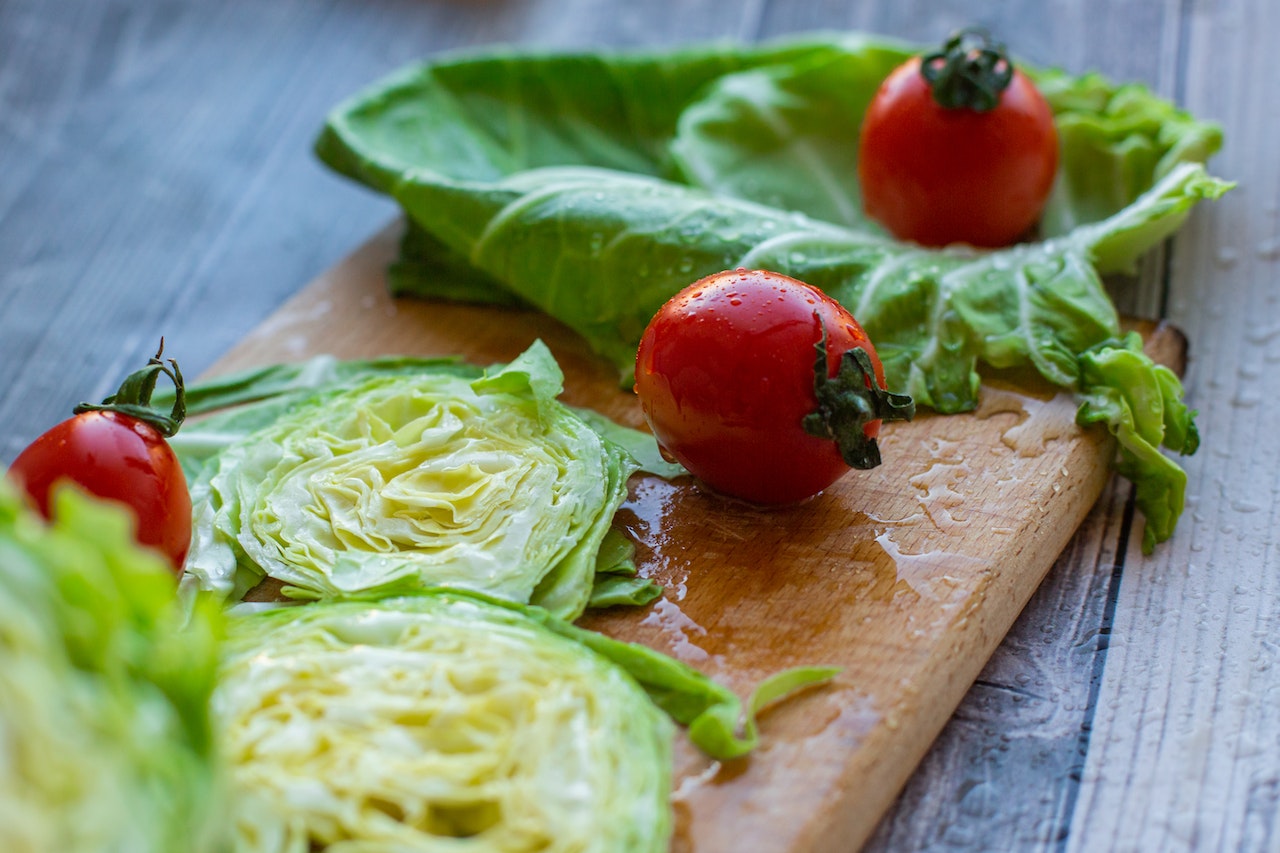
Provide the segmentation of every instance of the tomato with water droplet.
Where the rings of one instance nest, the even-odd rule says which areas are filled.
[[[877,443],[882,421],[909,418],[915,409],[907,396],[886,392],[884,371],[870,339],[852,314],[816,287],[773,271],[740,269],[721,272],[695,282],[671,299],[650,321],[637,352],[635,386],[646,420],[664,453],[717,492],[761,504],[792,503],[816,495],[853,468],[869,468],[881,462]]]

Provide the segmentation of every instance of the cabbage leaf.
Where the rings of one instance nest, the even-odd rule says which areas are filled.
[[[54,498],[54,520],[47,524],[26,506],[6,478],[0,475],[0,848],[8,853],[98,853],[102,851],[214,853],[223,849],[223,781],[209,714],[223,617],[216,602],[205,597],[187,611],[175,599],[176,581],[163,557],[135,543],[128,513],[66,486]]]
[[[296,598],[342,597],[372,591],[384,596],[425,586],[454,586],[539,605],[561,617],[576,618],[587,605],[651,602],[661,588],[636,575],[624,542],[603,549],[630,475],[641,466],[630,451],[651,444],[649,465],[663,465],[651,438],[560,404],[562,375],[548,349],[538,341],[513,362],[486,370],[449,360],[315,361],[291,367],[277,366],[192,387],[188,408],[196,413],[228,403],[254,401],[189,425],[171,442],[191,478],[197,528],[186,567],[188,582],[237,599],[266,575],[286,583],[286,594]]]
[[[833,676],[834,669],[792,669],[763,684],[746,710],[733,693],[672,658],[575,627],[538,608],[458,591],[433,590],[410,596],[372,601],[321,602],[234,617],[214,708],[226,735],[231,768],[237,850],[247,853],[306,850],[344,842],[358,849],[544,851],[666,851],[671,832],[672,717],[688,724],[694,743],[717,759],[742,755],[756,744],[755,712],[765,703]]]
[[[863,215],[856,175],[858,129],[863,112],[884,76],[919,47],[854,32],[790,38],[753,45],[715,43],[662,52],[564,53],[499,51],[448,56],[404,69],[336,108],[316,141],[316,152],[329,167],[395,199],[406,213],[407,229],[389,280],[396,294],[533,306],[567,323],[629,378],[636,345],[649,319],[670,296],[698,277],[739,266],[775,269],[824,288],[854,313],[876,343],[892,388],[944,414],[976,407],[981,368],[1030,367],[1055,384],[1083,392],[1081,353],[1120,334],[1118,317],[1100,275],[1131,270],[1139,256],[1177,230],[1197,201],[1219,197],[1230,185],[1209,175],[1203,162],[1222,145],[1218,126],[1198,121],[1140,86],[1026,66],[1052,105],[1062,145],[1060,172],[1036,241],[989,252],[958,246],[934,251],[893,240]],[[1121,467],[1138,481],[1137,499],[1157,540],[1167,537],[1177,519],[1150,502],[1146,465]],[[1133,438],[1119,421],[1121,444]]]

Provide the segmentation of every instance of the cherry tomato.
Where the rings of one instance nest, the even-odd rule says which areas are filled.
[[[143,544],[156,548],[176,567],[181,566],[191,541],[192,507],[186,482],[177,458],[159,431],[149,424],[113,411],[92,411],[72,416],[43,434],[17,457],[9,472],[24,488],[47,517],[52,488],[58,481],[71,480],[98,497],[114,500],[130,508],[137,520],[136,538]]]
[[[1058,163],[1058,139],[1049,105],[1027,76],[1009,63],[1000,46],[974,45],[972,31],[955,35],[940,54],[908,60],[889,75],[872,100],[861,125],[858,170],[865,212],[899,238],[934,247],[963,242],[980,247],[1005,246],[1025,237],[1037,222],[1053,185]]]
[[[884,371],[869,338],[850,313],[817,288],[776,272],[738,269],[708,276],[683,289],[654,316],[642,337],[637,356],[635,386],[646,420],[664,452],[717,492],[761,504],[793,503],[822,491],[853,467],[872,467],[880,461],[876,440],[883,419],[910,417],[910,398],[884,392]]]
[[[161,552],[177,571],[182,565],[190,545],[192,530],[192,505],[182,467],[164,437],[176,431],[184,413],[182,382],[175,363],[161,364],[158,353],[148,366],[127,378],[120,391],[102,404],[81,404],[72,417],[53,426],[17,456],[9,470],[9,476],[23,488],[40,511],[48,518],[53,488],[61,482],[71,481],[95,496],[124,504],[136,518],[136,540]],[[157,373],[162,372],[173,378],[178,389],[178,400],[169,416],[148,408]]]

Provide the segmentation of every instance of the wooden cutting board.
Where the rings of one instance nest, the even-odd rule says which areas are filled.
[[[730,763],[709,762],[680,737],[676,757],[676,851],[851,851],[864,842],[1097,498],[1108,480],[1113,441],[1104,431],[1078,429],[1070,395],[989,384],[973,414],[943,417],[922,413],[911,423],[888,425],[880,443],[884,464],[870,472],[853,472],[822,495],[792,508],[761,510],[705,493],[695,483],[637,476],[616,522],[636,541],[640,572],[665,584],[665,596],[649,608],[589,614],[580,623],[620,638],[644,643],[693,665],[746,696],[759,680],[784,666],[830,663],[844,668],[835,681],[770,708],[761,716],[762,745],[751,757]],[[540,313],[390,299],[383,270],[395,253],[398,230],[392,226],[296,295],[213,367],[211,374],[327,353],[340,357],[459,354],[479,364],[510,361],[538,337],[548,343],[566,374],[565,402],[590,407],[632,427],[644,425],[635,396],[619,388],[616,372],[571,331]],[[1185,344],[1175,329],[1145,328],[1153,356],[1178,368]]]

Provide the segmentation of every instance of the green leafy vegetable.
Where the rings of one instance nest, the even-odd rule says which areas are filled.
[[[177,602],[172,570],[157,553],[136,546],[126,512],[66,486],[54,495],[53,521],[47,524],[23,504],[7,479],[0,475],[0,848],[9,853],[128,851],[222,851],[222,782],[210,723],[209,702],[214,686],[222,619],[214,601],[200,600],[187,614]]]
[[[737,266],[773,269],[821,287],[851,310],[875,342],[893,389],[945,414],[976,406],[980,363],[997,368],[1028,366],[1058,385],[1081,390],[1081,353],[1119,334],[1118,317],[1099,275],[1131,269],[1138,256],[1176,230],[1197,201],[1219,197],[1230,185],[1208,175],[1202,162],[1221,145],[1221,134],[1136,85],[1113,85],[1099,76],[1029,69],[1054,111],[1062,142],[1060,175],[1042,221],[1039,241],[989,252],[959,246],[933,251],[891,240],[863,215],[856,175],[858,129],[862,114],[882,79],[918,47],[854,34],[794,38],[752,46],[715,44],[662,53],[564,54],[502,52],[448,58],[404,70],[336,109],[317,141],[317,153],[330,167],[398,200],[409,223],[391,283],[398,293],[537,307],[567,323],[628,377],[645,323],[669,297],[696,278]],[[1127,469],[1141,479],[1147,468]]]
[[[634,562],[634,544],[615,528],[610,528],[601,543],[597,556],[597,572],[588,606],[592,608],[602,608],[616,606],[639,606],[651,603],[662,596],[662,587],[654,581],[638,576],[638,570]]]
[[[186,569],[191,582],[238,598],[266,574],[288,584],[285,593],[298,598],[339,597],[376,590],[382,595],[439,585],[478,590],[519,602],[533,602],[565,618],[576,618],[593,598],[597,604],[650,601],[660,590],[650,581],[626,576],[628,554],[602,548],[636,462],[626,448],[638,446],[641,436],[596,416],[586,418],[557,401],[563,377],[550,352],[539,341],[511,363],[488,371],[446,360],[320,363],[221,380],[212,388],[192,388],[193,408],[252,398],[260,401],[192,425],[173,445],[192,477],[197,529]],[[598,585],[597,572],[613,578]]]
[[[1134,333],[1124,339],[1101,343],[1082,355],[1081,406],[1078,418],[1082,423],[1104,423],[1119,440],[1117,470],[1138,484],[1135,499],[1146,519],[1142,550],[1150,554],[1156,543],[1168,538],[1183,508],[1187,474],[1158,449],[1163,445],[1184,454],[1194,453],[1200,441],[1192,415],[1180,398],[1178,378],[1168,369],[1142,356],[1140,338]]]
[[[671,723],[622,669],[510,610],[461,597],[427,595],[377,602],[320,603],[250,615],[232,622],[228,655],[215,705],[227,738],[232,774],[237,851],[271,853],[347,844],[369,849],[446,849],[445,840],[483,850],[665,850],[670,828]]]
[[[672,726],[663,711],[688,725],[693,742],[717,759],[742,755],[756,745],[756,710],[805,686],[831,679],[834,669],[792,669],[765,683],[745,711],[734,694],[676,660],[575,627],[538,608],[455,591],[433,590],[418,595],[375,601],[324,602],[235,617],[214,709],[226,733],[231,762],[237,850],[270,853],[345,843],[364,849],[454,849],[515,850],[666,851],[671,830]]]
[[[643,645],[621,642],[562,621],[534,608],[522,610],[555,631],[578,642],[619,665],[641,684],[654,702],[674,719],[687,726],[690,739],[705,754],[720,760],[740,757],[754,750],[760,741],[755,715],[765,707],[809,686],[828,682],[840,672],[839,668],[822,666],[795,667],[774,674],[757,686],[744,709],[736,694],[694,669]]]

